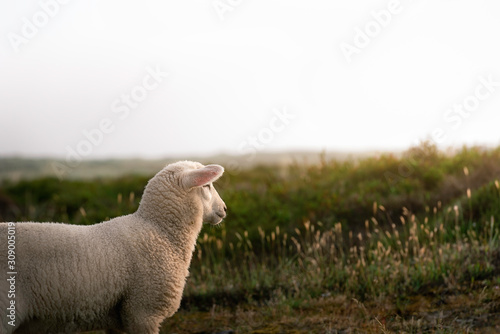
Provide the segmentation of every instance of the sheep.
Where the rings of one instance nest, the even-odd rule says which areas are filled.
[[[203,224],[218,225],[226,215],[227,208],[212,184],[224,173],[223,167],[218,165],[203,165],[197,162],[183,161],[168,165],[153,177],[146,186],[137,211],[131,214],[90,226],[80,226],[58,223],[0,223],[0,334],[23,333],[68,333],[103,329],[111,332],[142,333],[158,333],[161,322],[175,313],[179,307],[196,241]],[[14,252],[14,269],[7,266],[11,258],[9,249]],[[13,248],[10,235],[14,236],[15,243]],[[12,300],[16,309],[12,313]]]

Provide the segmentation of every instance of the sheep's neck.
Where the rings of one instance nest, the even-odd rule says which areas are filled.
[[[174,248],[186,263],[189,266],[195,247],[197,239],[202,227],[202,219],[191,218],[193,219],[181,220],[174,219],[166,221],[162,225],[162,231],[174,246]]]
[[[136,214],[155,226],[164,239],[173,245],[173,249],[186,263],[189,266],[195,246],[197,238],[202,228],[202,209],[199,203],[182,193],[171,187],[158,186],[157,184],[150,181],[144,192],[142,199]]]
[[[189,211],[180,216],[178,211],[173,212],[165,211],[162,212],[161,216],[153,215],[146,213],[153,213],[159,211],[145,210],[139,210],[135,213],[149,224],[152,224],[162,238],[169,242],[173,246],[171,251],[173,251],[189,266],[196,243],[197,238],[202,228],[202,217],[199,217]]]

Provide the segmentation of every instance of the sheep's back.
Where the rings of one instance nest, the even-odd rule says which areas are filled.
[[[21,322],[31,319],[51,319],[57,323],[68,323],[80,328],[99,322],[110,322],[114,312],[113,308],[118,304],[127,286],[127,256],[111,245],[118,240],[109,240],[101,224],[90,226],[79,226],[55,223],[15,223],[15,262],[17,319]],[[7,273],[7,247],[6,238],[2,238],[0,245],[0,264],[3,276]],[[6,303],[4,290],[8,288],[4,279],[0,282],[1,304]],[[3,223],[0,227],[0,236],[7,236],[7,224]]]

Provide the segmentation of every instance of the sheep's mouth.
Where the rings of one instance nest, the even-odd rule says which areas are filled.
[[[218,214],[219,219],[217,219],[214,223],[213,221],[212,225],[217,225],[221,223],[224,217],[219,215]]]
[[[204,224],[215,226],[220,224],[222,221],[224,217],[224,216],[219,215],[215,214],[211,216],[211,217],[204,220],[203,223]]]
[[[214,216],[215,219],[209,223],[214,226],[220,224],[225,217],[226,216],[225,214],[217,213]]]

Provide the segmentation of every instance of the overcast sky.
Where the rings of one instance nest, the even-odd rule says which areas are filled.
[[[353,151],[368,150],[400,150],[426,138],[444,147],[466,144],[500,145],[500,38],[499,1],[409,1],[256,0],[128,1],[26,0],[0,2],[0,155],[66,157],[72,154],[88,159],[126,157],[154,158],[183,155],[240,154],[252,151],[301,150]]]

